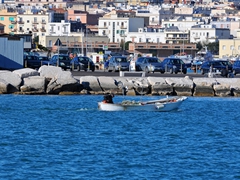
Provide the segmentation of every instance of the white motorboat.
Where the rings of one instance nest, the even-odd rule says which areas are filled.
[[[185,96],[178,96],[176,97],[167,97],[162,99],[151,101],[142,102],[138,101],[137,102],[135,101],[126,100],[119,103],[113,104],[115,103],[107,103],[106,101],[100,102],[98,102],[98,109],[104,111],[158,111],[162,112],[166,111],[170,111],[178,109],[182,102],[188,98]]]

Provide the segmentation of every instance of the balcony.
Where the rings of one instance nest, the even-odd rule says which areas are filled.
[[[17,21],[10,21],[12,25],[13,24],[17,24]]]
[[[36,21],[32,21],[32,24],[40,24]]]
[[[20,20],[19,22],[18,20],[18,24],[24,24],[24,21]]]
[[[24,32],[24,30],[22,29],[17,30],[20,32]]]
[[[11,32],[17,32],[17,29],[11,29]]]
[[[39,29],[42,31],[40,32],[46,32],[46,29],[44,28]]]
[[[40,31],[36,28],[32,28],[32,29],[33,32],[37,32]]]
[[[195,46],[195,44],[189,44],[189,43],[182,45],[184,44],[169,44],[153,43],[135,43],[135,49],[168,49],[179,50],[180,48],[180,46],[184,46],[185,49],[193,49],[197,48]]]
[[[121,29],[127,29],[127,26],[121,25],[123,26],[120,26]]]
[[[100,26],[97,28],[102,29],[107,29],[108,28],[105,24],[104,26]]]
[[[43,24],[47,24],[46,23],[45,19],[44,22],[42,19],[41,23]]]
[[[166,37],[166,40],[182,40],[186,41],[190,39],[187,37]]]

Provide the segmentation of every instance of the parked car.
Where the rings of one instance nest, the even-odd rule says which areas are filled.
[[[70,69],[71,65],[70,64],[71,60],[67,54],[55,54],[55,56],[54,54],[50,60],[50,65],[57,66],[58,66],[65,70]]]
[[[82,70],[87,71],[88,69],[92,71],[93,73],[95,70],[95,65],[93,61],[88,57],[84,56],[80,56],[79,58],[78,56],[76,61],[74,60],[71,61],[71,66],[70,70],[74,70],[76,69],[78,71]]]
[[[182,72],[184,74],[188,73],[187,72],[187,66],[183,61],[182,59],[176,58],[166,58],[162,61],[161,66],[162,64],[163,73],[168,72],[177,74],[178,72]]]
[[[115,72],[118,71],[129,71],[130,62],[128,61],[126,57],[122,56],[113,56],[109,59],[108,68],[108,72],[115,71]]]
[[[212,72],[219,72],[222,76],[226,76],[227,77],[229,73],[233,72],[232,71],[232,65],[229,61],[225,60],[209,60],[211,61],[207,61],[203,62],[203,63],[200,67],[201,74],[203,74],[203,75],[210,72],[211,67],[212,68]]]
[[[135,70],[138,71],[144,71],[148,73],[151,72],[159,72],[163,73],[165,71],[162,68],[161,61],[159,61],[159,59],[155,57],[139,57],[136,62],[135,65]]]
[[[233,64],[232,69],[234,75],[239,74],[240,72],[240,60],[236,60]]]
[[[36,69],[40,68],[42,64],[41,65],[41,61],[40,61],[38,56],[32,55],[25,55],[24,58],[24,67],[26,67]]]
[[[50,59],[46,56],[38,56],[39,60],[41,61],[41,65],[50,65]]]

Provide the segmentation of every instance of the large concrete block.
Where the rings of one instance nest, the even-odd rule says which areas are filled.
[[[167,83],[166,84],[165,78],[159,77],[149,77],[147,78],[149,83],[151,87],[151,94],[154,95],[171,95],[173,92],[173,86],[172,86]]]
[[[171,85],[173,88],[173,95],[175,95],[175,94],[179,96],[192,96],[194,85],[193,81],[192,80],[192,79],[187,76],[183,78],[167,78],[165,79],[167,83],[167,84]]]

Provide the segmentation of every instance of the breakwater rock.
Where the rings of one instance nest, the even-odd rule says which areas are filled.
[[[122,95],[122,94],[129,95],[161,95],[196,96],[219,96],[223,97],[230,96],[240,96],[240,78],[209,78],[205,77],[201,78],[194,78],[187,76],[183,78],[143,77],[105,77],[83,76],[78,79],[72,76],[71,72],[67,71],[63,71],[60,67],[48,66],[43,66],[37,71],[29,68],[25,68],[13,71],[6,71],[4,70],[0,71],[0,93],[3,94],[76,94],[101,94],[112,93]]]

